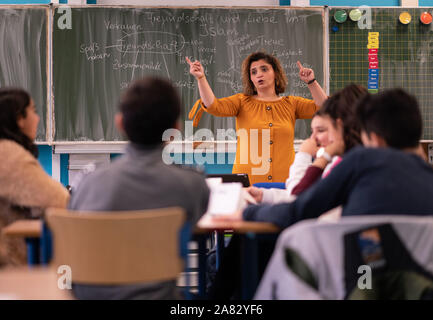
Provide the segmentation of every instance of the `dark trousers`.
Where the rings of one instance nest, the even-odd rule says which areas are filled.
[[[208,294],[209,299],[223,300],[236,299],[242,299],[242,267],[250,267],[242,265],[242,259],[244,252],[243,248],[246,235],[234,234],[231,239],[228,245],[224,250],[221,262],[216,274],[215,278],[209,289]],[[277,235],[273,234],[274,235],[257,235],[257,260],[258,275],[260,280],[264,272],[268,262],[273,252],[276,243]]]

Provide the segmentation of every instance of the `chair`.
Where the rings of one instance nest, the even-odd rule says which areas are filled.
[[[255,295],[255,299],[280,299],[284,300],[301,299],[415,299],[433,299],[433,216],[379,216],[369,215],[344,217],[335,222],[308,220],[300,222],[282,232]]]
[[[64,209],[51,208],[47,209],[46,218],[48,224],[53,233],[54,252],[53,263],[57,267],[61,265],[68,265],[72,269],[72,283],[98,285],[120,285],[158,281],[175,280],[183,269],[183,261],[180,256],[179,243],[179,233],[185,218],[184,209],[174,207],[170,208],[136,211],[98,212],[69,211]]]

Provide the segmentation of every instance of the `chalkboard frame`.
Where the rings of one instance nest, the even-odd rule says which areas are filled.
[[[59,5],[52,5],[50,15],[51,19],[50,26],[52,30],[54,22],[54,12],[59,8],[65,7],[85,9],[86,8],[110,8],[151,9],[202,9],[206,8],[215,9],[241,9],[264,10],[268,9],[285,11],[290,10],[308,10],[321,12],[322,18],[323,55],[322,60],[323,72],[323,83],[321,83],[326,92],[329,92],[329,76],[328,53],[328,11],[326,7],[318,6],[305,8],[303,7],[282,7],[262,6],[258,7],[252,6],[247,7],[239,6],[234,7],[220,6],[148,6],[115,5],[94,5],[90,6],[86,5],[73,5],[69,6]],[[54,116],[55,108],[53,96],[52,86],[50,86],[51,97],[50,102],[50,108],[51,122],[49,120],[50,128],[48,140],[49,144],[56,145],[85,144],[89,145],[108,144],[112,144],[116,145],[124,143],[126,141],[95,141],[91,140],[77,141],[57,141],[54,139],[55,121]],[[53,65],[52,61],[53,57],[52,51],[50,51],[50,65],[49,65],[51,73],[50,80],[53,81],[52,73]],[[53,35],[53,31],[50,29],[50,38],[52,42]],[[53,44],[50,49],[52,50]]]
[[[38,144],[51,144],[51,117],[51,79],[50,75],[51,63],[50,65],[51,59],[51,46],[50,29],[51,25],[50,21],[52,5],[37,4],[31,5],[26,5],[22,4],[18,5],[4,4],[0,4],[0,10],[19,10],[36,9],[40,9],[45,11],[45,42],[45,63],[46,65],[45,70],[46,84],[45,105],[40,106],[42,110],[42,114],[38,113],[42,121],[45,121],[45,132],[42,134],[46,137],[43,139],[37,138],[35,142]],[[33,95],[32,91],[27,89],[31,95]],[[16,85],[19,87],[25,87],[22,85]],[[44,118],[43,111],[45,111],[45,116]],[[37,103],[37,110],[39,106]]]

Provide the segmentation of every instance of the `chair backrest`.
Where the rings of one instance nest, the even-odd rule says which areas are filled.
[[[255,299],[427,299],[433,292],[433,216],[381,216],[369,215],[361,216],[343,217],[339,220],[333,222],[313,220],[302,221],[282,232],[275,247],[274,252],[255,295]]]
[[[175,207],[170,208],[136,211],[94,212],[72,211],[54,208],[47,209],[46,220],[53,233],[54,251],[53,262],[57,268],[60,264],[71,266],[72,282],[82,284],[105,284],[110,285],[140,283],[175,279],[183,269],[183,262],[180,256],[179,247],[179,232],[185,218],[185,213],[182,208]]]

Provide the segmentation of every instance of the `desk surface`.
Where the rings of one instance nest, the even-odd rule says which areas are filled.
[[[203,233],[211,231],[215,231],[232,230],[238,233],[246,233],[250,232],[257,233],[277,233],[280,229],[272,223],[264,222],[240,221],[215,221],[210,214],[204,214],[198,222],[194,232],[197,233]]]
[[[36,238],[40,238],[42,231],[42,220],[18,220],[3,228],[2,232],[4,236],[10,236],[25,237]]]
[[[62,290],[58,288],[58,280],[63,275],[58,275],[54,269],[48,268],[36,268],[21,268],[5,269],[0,271],[0,300],[65,300],[74,299],[69,289]]]
[[[201,217],[196,226],[194,232],[197,233],[205,233],[211,231],[215,231],[232,230],[239,233],[246,233],[250,232],[259,233],[275,233],[279,231],[279,228],[271,223],[265,222],[239,221],[216,221],[208,214],[206,214]],[[41,236],[42,228],[42,220],[17,220],[3,229],[3,234],[7,236],[33,237],[38,238]]]

